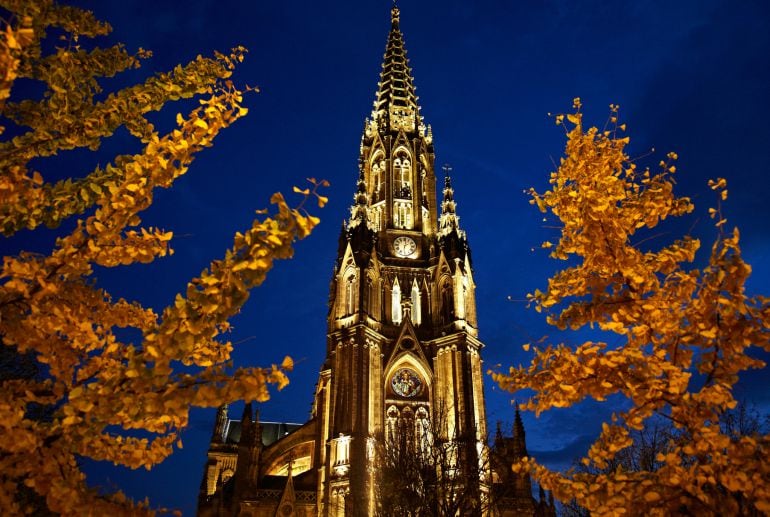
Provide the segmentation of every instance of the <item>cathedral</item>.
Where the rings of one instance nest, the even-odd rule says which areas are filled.
[[[316,386],[310,420],[303,424],[263,423],[248,403],[240,420],[230,419],[225,405],[218,410],[200,491],[198,509],[199,516],[231,516],[468,515],[553,515],[553,503],[534,499],[528,476],[518,477],[509,468],[513,460],[526,454],[523,426],[517,412],[512,437],[505,437],[499,427],[492,447],[488,442],[483,386],[483,375],[471,255],[465,232],[461,229],[448,167],[442,179],[440,204],[438,199],[433,133],[422,117],[400,27],[399,8],[393,7],[387,44],[373,109],[364,127],[360,148],[358,179],[349,218],[343,224],[330,289],[326,354]]]

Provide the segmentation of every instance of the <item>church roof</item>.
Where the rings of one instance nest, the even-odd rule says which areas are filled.
[[[268,446],[299,428],[305,424],[274,422],[260,422],[262,430],[262,442],[263,446]],[[227,427],[225,443],[230,444],[239,444],[241,436],[241,420],[230,420]]]

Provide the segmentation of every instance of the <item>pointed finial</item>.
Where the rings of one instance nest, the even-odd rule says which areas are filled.
[[[515,417],[513,429],[513,441],[514,453],[517,459],[528,456],[526,445],[526,441],[525,432],[519,409],[517,404],[515,412]]]
[[[242,428],[245,427],[250,426],[252,421],[252,416],[253,412],[252,408],[252,404],[253,403],[249,402],[244,405],[244,408],[242,418]]]
[[[523,437],[524,435],[524,430],[523,423],[518,406],[515,409],[514,433],[515,437],[517,435]]]
[[[212,443],[221,443],[225,441],[225,431],[227,426],[228,420],[228,404],[224,404],[218,407],[215,425],[212,437]]]
[[[452,167],[448,164],[444,164],[442,168],[445,174],[445,182],[443,191],[442,214],[455,214],[455,206],[453,198],[453,190],[451,182],[451,177]]]
[[[447,190],[452,191],[451,178],[451,173],[453,169],[449,164],[445,164],[441,167],[445,174],[445,182],[444,193],[446,194]]]
[[[394,26],[398,26],[400,19],[400,11],[397,5],[397,1],[395,0],[394,0],[392,9],[391,10],[391,19],[392,23]]]
[[[439,219],[439,235],[444,236],[448,235],[454,231],[457,231],[459,236],[464,236],[464,233],[460,230],[459,223],[459,218],[456,214],[456,204],[454,200],[454,192],[451,183],[451,175],[452,167],[448,164],[444,164],[442,168],[445,174],[445,183],[443,191],[443,200],[441,206],[441,215]]]

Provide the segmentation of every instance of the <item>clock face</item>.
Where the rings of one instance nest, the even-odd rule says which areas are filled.
[[[422,390],[422,384],[418,375],[410,369],[406,368],[402,368],[396,371],[391,380],[391,387],[395,393],[403,397],[410,398],[419,395]]]
[[[408,237],[402,236],[395,239],[394,244],[394,249],[397,255],[403,257],[407,257],[413,254],[416,249],[416,245],[415,241]]]

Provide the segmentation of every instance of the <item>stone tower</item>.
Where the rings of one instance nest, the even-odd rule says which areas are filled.
[[[393,6],[389,34],[372,113],[365,123],[360,148],[358,177],[349,217],[343,223],[330,288],[326,356],[320,371],[310,420],[302,425],[261,422],[248,404],[240,421],[228,419],[226,407],[218,412],[199,497],[198,515],[237,515],[254,517],[266,515],[341,516],[377,514],[384,459],[397,443],[407,443],[409,454],[423,455],[426,445],[442,452],[429,461],[445,462],[438,476],[453,482],[441,501],[469,488],[477,501],[471,513],[460,508],[449,515],[490,514],[489,505],[482,504],[500,491],[493,486],[500,476],[492,475],[488,448],[481,362],[471,255],[465,232],[461,229],[448,167],[444,167],[439,205],[432,130],[422,117],[400,27],[399,9]],[[532,515],[535,507],[527,479],[517,481],[515,494],[505,494],[507,508],[501,515]]]
[[[321,431],[319,489],[324,507],[322,515],[338,515],[343,507],[361,509],[372,504],[371,484],[377,463],[374,443],[408,422],[418,436],[425,431],[438,432],[437,439],[455,441],[461,439],[466,446],[457,456],[457,468],[478,470],[486,429],[481,362],[471,257],[465,233],[461,230],[448,170],[444,181],[440,211],[436,193],[435,157],[432,131],[421,115],[399,23],[399,8],[393,7],[386,51],[371,116],[366,120],[360,148],[358,181],[350,216],[343,226],[331,287],[326,360],[322,369],[315,400],[315,411]]]

